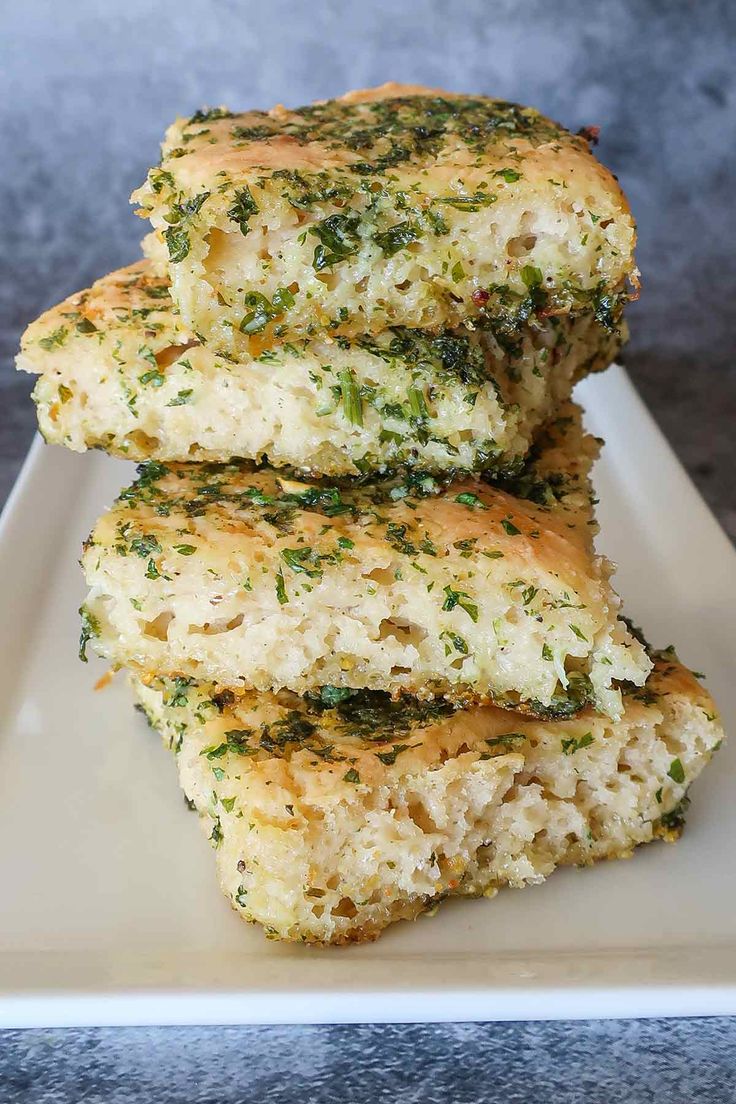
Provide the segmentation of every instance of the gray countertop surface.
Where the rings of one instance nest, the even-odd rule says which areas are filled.
[[[12,360],[22,328],[43,309],[104,273],[135,258],[142,227],[127,207],[128,193],[141,181],[168,121],[207,103],[267,107],[279,99],[293,104],[392,78],[479,91],[534,104],[569,125],[601,124],[600,157],[619,174],[639,223],[643,297],[630,311],[632,338],[625,360],[636,384],[691,476],[730,536],[736,539],[736,357],[736,254],[732,224],[736,171],[736,5],[727,1],[650,0],[554,0],[375,0],[367,5],[273,0],[265,6],[231,0],[136,1],[102,5],[95,0],[27,0],[21,5],[4,5],[0,17],[4,62],[0,70],[0,227],[3,273],[0,302],[0,503],[12,484],[35,427],[29,380],[13,372]],[[185,1102],[275,1101],[602,1101],[736,1101],[734,1020],[368,1027],[78,1030],[0,1033],[0,1102]]]
[[[736,1094],[733,1050],[736,1033],[731,1019],[535,1023],[241,1028],[145,1028],[12,1032],[0,1037],[0,1098],[4,1104],[78,1104],[295,1104],[548,1104],[640,1104],[733,1104]]]

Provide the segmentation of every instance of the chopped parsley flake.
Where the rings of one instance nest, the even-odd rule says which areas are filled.
[[[532,289],[539,286],[542,282],[542,273],[539,268],[531,265],[526,265],[522,267],[520,275],[523,282],[527,288]]]
[[[339,373],[338,378],[340,382],[340,393],[345,416],[352,424],[363,426],[362,399],[353,369],[345,369]]]
[[[312,578],[321,578],[322,571],[319,565],[319,558],[309,546],[293,549],[282,549],[280,554],[285,563],[296,573],[303,573]]]
[[[388,766],[394,764],[398,755],[408,749],[409,745],[405,744],[394,744],[390,751],[378,752],[376,753],[377,757],[383,764]]]
[[[495,171],[494,175],[503,179],[507,183],[512,183],[517,181],[523,177],[521,173],[511,168],[506,167]]]
[[[175,407],[187,404],[191,401],[193,390],[191,389],[185,389],[178,391],[177,395],[167,403],[167,407]]]
[[[561,743],[563,755],[569,756],[582,749],[589,746],[594,742],[594,737],[590,731],[579,738],[572,737],[567,739],[562,738]]]
[[[250,291],[244,297],[244,305],[252,309],[242,317],[239,327],[240,331],[248,335],[260,333],[264,330],[270,322],[282,316],[295,302],[294,296],[288,288],[278,288],[274,294],[272,302],[260,292]]]
[[[190,242],[189,235],[186,229],[178,225],[168,226],[164,233],[164,237],[168,250],[170,263],[179,263],[185,259],[189,253],[190,249]]]
[[[670,778],[677,784],[682,784],[685,780],[685,772],[682,764],[680,758],[675,758],[671,763],[667,773]]]
[[[323,685],[319,691],[320,703],[327,708],[333,708],[352,697],[354,693],[353,689],[327,685]]]
[[[68,330],[63,325],[45,337],[40,339],[38,343],[41,348],[47,351],[63,346],[68,335]]]
[[[474,623],[477,623],[479,614],[477,605],[471,601],[470,596],[465,592],[454,590],[450,585],[444,587],[445,600],[442,607],[443,611],[449,611],[458,606],[465,611]]]
[[[250,230],[248,223],[250,218],[257,213],[259,209],[248,186],[245,187],[235,192],[233,205],[227,211],[228,218],[238,224],[241,232],[244,236],[248,234]]]
[[[316,272],[321,272],[326,268],[330,268],[356,253],[360,241],[358,231],[360,220],[357,214],[334,214],[314,226],[310,227],[309,233],[317,237],[320,243],[315,249],[312,264]]]
[[[471,507],[476,507],[482,509],[487,509],[487,508],[481,499],[475,494],[471,492],[463,492],[455,496],[455,501],[463,505]]]
[[[284,578],[282,571],[280,569],[276,575],[276,581],[275,583],[277,599],[280,605],[288,604],[288,597],[286,593]]]
[[[420,239],[422,235],[421,229],[416,222],[405,221],[375,235],[374,240],[387,257],[391,257],[410,244]]]
[[[87,662],[86,647],[88,642],[92,639],[100,635],[100,628],[98,620],[83,606],[80,611],[82,622],[82,626],[79,643],[79,657],[83,662]]]
[[[142,558],[147,557],[154,553],[158,554],[162,552],[162,547],[155,536],[151,535],[146,535],[133,539],[130,543],[130,550]]]
[[[498,197],[494,194],[482,192],[477,192],[471,195],[463,196],[440,197],[434,202],[462,211],[475,212],[496,202]]]

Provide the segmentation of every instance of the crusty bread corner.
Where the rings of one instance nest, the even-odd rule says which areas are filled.
[[[642,842],[678,836],[687,791],[724,736],[711,697],[670,653],[662,653],[644,690],[628,692],[621,721],[611,722],[589,711],[566,721],[538,722],[490,707],[454,710],[445,703],[392,702],[380,693],[338,699],[332,689],[310,703],[293,695],[228,694],[187,680],[131,679],[134,692],[153,725],[176,753],[181,783],[216,851],[217,868],[223,890],[240,916],[263,925],[270,936],[303,942],[340,943],[372,939],[394,920],[414,918],[448,895],[492,896],[501,886],[521,887],[542,882],[557,866],[627,856]]]
[[[442,97],[443,99],[462,98],[462,94],[448,91],[444,89],[417,84],[388,81],[378,86],[361,89],[352,90],[337,98],[339,102],[349,103],[370,103],[388,99],[411,96],[423,96]],[[328,103],[329,100],[315,101],[321,103]]]

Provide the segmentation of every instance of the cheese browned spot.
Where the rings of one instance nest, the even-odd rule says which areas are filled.
[[[287,689],[302,693],[324,684],[495,702],[541,715],[568,713],[591,701],[614,717],[621,708],[619,681],[643,682],[650,667],[645,652],[618,617],[618,601],[609,584],[610,565],[594,554],[590,470],[598,443],[582,431],[579,409],[570,403],[551,426],[528,468],[501,486],[471,477],[447,483],[423,474],[343,488],[327,481],[309,483],[254,465],[149,465],[97,524],[84,553],[83,566],[90,591],[85,608],[95,649],[118,665],[209,680],[228,688]]]
[[[527,454],[535,431],[569,395],[573,382],[589,372],[604,368],[619,350],[622,333],[605,328],[592,315],[528,320],[504,343],[482,329],[431,333],[396,327],[374,336],[291,342],[235,362],[204,347],[184,325],[169,296],[166,281],[155,277],[147,261],[111,274],[47,312],[25,332],[17,367],[40,375],[33,394],[44,439],[80,451],[93,446],[132,460],[215,461],[246,458],[328,475],[351,475],[400,467],[428,470],[504,470]]]
[[[625,198],[614,177],[592,157],[588,143],[532,109],[504,101],[395,84],[300,108],[233,113],[223,108],[175,121],[165,136],[162,159],[133,197],[154,228],[146,243],[147,254],[172,278],[172,295],[186,323],[213,348],[230,354],[324,333],[352,336],[397,325],[435,330],[483,319],[502,337],[530,316],[590,312],[612,325],[638,276],[633,257],[636,230]]]
[[[334,943],[372,939],[393,920],[413,918],[447,894],[492,896],[499,887],[539,884],[560,864],[586,865],[601,859],[628,856],[636,846],[658,837],[675,839],[681,830],[687,790],[724,736],[711,698],[669,652],[660,655],[644,691],[628,691],[620,721],[611,722],[589,710],[572,719],[541,722],[486,706],[455,710],[445,702],[391,701],[386,695],[366,691],[342,694],[329,686],[309,701],[292,695],[234,694],[183,679],[132,680],[133,690],[150,720],[176,754],[181,784],[214,848],[221,887],[240,917],[262,924],[269,935],[296,941]]]

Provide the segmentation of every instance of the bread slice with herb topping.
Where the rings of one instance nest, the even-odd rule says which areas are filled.
[[[220,108],[175,121],[166,134],[162,158],[133,198],[155,229],[145,245],[149,255],[172,276],[172,294],[186,324],[216,351],[237,354],[323,333],[352,336],[397,325],[437,330],[483,319],[503,336],[528,318],[588,311],[607,323],[616,319],[638,276],[634,261],[635,227],[625,198],[613,175],[594,159],[585,136],[574,136],[533,109],[494,99],[396,83],[299,108],[235,113]]]
[[[615,724],[589,710],[572,719],[541,722],[486,706],[455,710],[445,702],[393,701],[382,693],[325,689],[311,700],[290,695],[234,694],[185,680],[133,679],[133,688],[144,711],[177,756],[181,784],[214,848],[221,887],[240,917],[262,924],[271,937],[308,942],[337,943],[373,939],[392,921],[413,918],[449,894],[493,896],[499,887],[538,884],[561,864],[587,865],[600,859],[628,857],[636,846],[660,837],[671,840],[680,835],[687,790],[724,736],[711,698],[669,652],[660,655],[644,691],[625,693],[623,717]]]
[[[620,681],[643,683],[651,665],[642,647],[618,617],[619,602],[609,584],[610,565],[593,553],[594,524],[589,473],[598,445],[582,431],[580,408],[570,404],[547,430],[535,459],[503,489],[477,478],[447,483],[424,475],[342,487],[324,481],[307,483],[254,465],[149,465],[97,524],[81,560],[90,590],[84,609],[85,631],[97,651],[117,665],[208,680],[227,688],[289,689],[301,694],[325,684],[471,700],[488,700],[543,716],[574,712],[590,701],[613,717],[621,711]]]
[[[449,470],[505,470],[528,452],[535,431],[569,395],[575,379],[606,366],[619,349],[622,334],[600,324],[591,316],[529,320],[503,346],[486,330],[428,332],[395,328],[372,337],[320,339],[291,343],[236,362],[201,345],[183,323],[170,298],[166,281],[155,277],[147,261],[113,273],[49,311],[30,326],[23,337],[17,367],[40,375],[33,394],[44,439],[80,451],[93,446],[133,460],[216,461],[245,458],[293,467],[311,473],[343,476],[402,467],[438,472]]]

